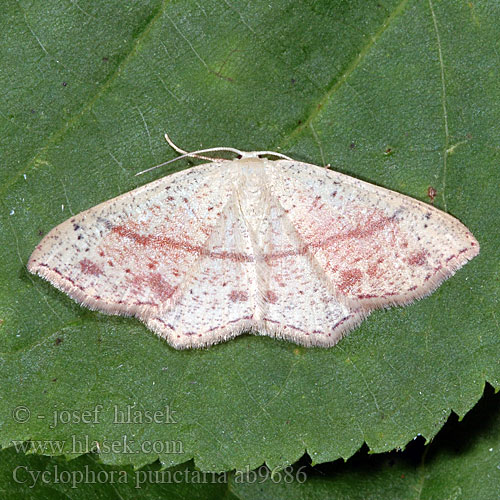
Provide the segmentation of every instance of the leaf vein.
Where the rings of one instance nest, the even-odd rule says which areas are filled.
[[[158,19],[162,17],[165,9],[166,0],[164,1],[162,5],[149,21],[143,30],[137,37],[133,46],[129,53],[123,58],[114,71],[103,83],[85,105],[74,115],[70,118],[56,131],[49,136],[44,146],[40,148],[36,154],[27,162],[25,166],[15,173],[0,189],[0,197],[4,195],[15,182],[25,173],[48,151],[50,147],[61,139],[86,113],[90,111],[98,99],[106,92],[137,52],[142,41],[148,34]]]
[[[446,195],[445,196],[447,168],[447,159],[449,152],[449,139],[448,116],[446,101],[446,86],[444,68],[444,64],[441,41],[435,13],[433,6],[432,0],[428,0],[429,6],[431,13],[436,37],[438,53],[439,57],[442,92],[442,102],[443,118],[445,134],[445,143],[443,149],[443,173],[442,190],[443,204],[445,211],[447,210]]]
[[[308,117],[300,124],[285,136],[284,143],[290,142],[293,138],[301,133],[305,128],[309,127],[311,122],[319,115],[324,105],[347,81],[364,59],[393,21],[404,9],[409,0],[402,0],[392,12],[387,16],[382,24],[373,36],[371,36],[368,42],[353,60],[342,75],[335,79],[333,83],[320,100],[318,104],[314,106]]]

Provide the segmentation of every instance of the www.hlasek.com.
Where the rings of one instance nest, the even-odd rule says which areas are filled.
[[[295,470],[290,466],[283,469],[276,468],[272,470],[263,465],[258,470],[252,470],[248,467],[241,471],[219,473],[185,469],[167,470],[138,470],[130,473],[124,470],[103,470],[97,471],[91,470],[87,464],[80,470],[69,470],[61,468],[57,465],[50,469],[39,470],[30,468],[24,465],[20,465],[14,468],[12,475],[14,481],[19,484],[25,484],[29,489],[41,484],[62,484],[67,485],[74,489],[83,484],[107,483],[112,484],[133,484],[135,488],[139,489],[148,484],[188,483],[195,484],[219,484],[231,482],[237,484],[247,483],[252,484],[261,484],[267,481],[290,484],[294,482],[303,483],[307,480],[304,466]]]
[[[126,434],[115,440],[93,440],[87,435],[71,435],[69,440],[33,440],[29,441],[15,440],[11,441],[17,452],[28,453],[36,453],[46,455],[74,454],[79,455],[94,452],[105,454],[137,454],[142,453],[151,454],[180,454],[184,453],[184,449],[182,441],[178,440],[151,440],[137,441],[129,438]]]

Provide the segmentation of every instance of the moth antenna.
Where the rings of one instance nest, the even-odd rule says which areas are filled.
[[[244,156],[245,153],[236,149],[232,148],[227,148],[221,147],[219,148],[212,148],[204,149],[192,152],[185,153],[175,158],[144,170],[135,174],[135,176],[141,175],[176,161],[183,158],[188,157],[194,157],[211,161],[217,160],[220,161],[228,161],[227,159],[221,158],[216,158],[204,157],[196,154],[199,153],[221,151],[229,151],[234,153],[240,156]]]
[[[258,151],[256,152],[252,152],[252,155],[260,156],[263,155],[270,155],[285,159],[287,160],[294,161],[293,159],[283,154],[277,152],[269,151]]]
[[[167,142],[175,151],[180,153],[184,155],[190,155],[190,154],[194,157],[207,160],[212,160],[212,158],[197,155],[194,153],[190,153],[178,147],[169,137],[167,133],[164,134],[165,139]]]
[[[199,155],[198,153],[214,152],[221,151],[226,151],[234,153],[243,158],[252,157],[263,155],[271,155],[292,161],[293,159],[280,153],[269,151],[244,152],[235,148],[227,147],[208,148],[190,152],[188,152],[178,147],[170,138],[166,132],[164,136],[168,144],[177,152],[181,153],[181,155],[175,158],[144,170],[135,174],[135,176],[138,176],[171,163],[180,159],[187,157],[192,157],[212,161],[216,160],[223,161],[228,161],[223,158],[216,158]]]
[[[212,149],[212,151],[218,150],[225,151],[238,152],[236,153],[243,157],[251,156],[249,157],[265,155],[270,155],[293,161],[293,159],[283,154],[277,152],[269,151],[260,151],[247,153],[233,148],[225,147],[220,148]],[[200,159],[213,160],[214,158],[205,157],[196,154],[197,152],[210,151],[208,150],[201,150],[196,152],[190,153],[178,147],[170,138],[166,132],[164,136],[168,144],[176,151],[184,155],[191,155]]]

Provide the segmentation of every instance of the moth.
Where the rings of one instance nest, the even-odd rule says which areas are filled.
[[[28,268],[86,307],[110,314],[135,316],[175,348],[205,347],[248,331],[285,339],[307,346],[332,346],[377,308],[404,305],[429,294],[479,252],[479,244],[469,230],[455,218],[427,204],[395,192],[328,169],[269,152],[244,152],[231,148],[215,148],[188,154],[166,139],[184,156],[197,156],[202,152],[228,149],[240,156],[233,160],[205,158],[208,162],[159,179],[71,217],[46,235],[30,257]],[[271,154],[279,159],[267,158]]]

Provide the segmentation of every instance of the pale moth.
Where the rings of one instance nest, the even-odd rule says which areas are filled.
[[[50,231],[32,253],[27,267],[83,305],[106,313],[135,316],[175,348],[205,347],[249,331],[293,341],[308,346],[331,346],[377,308],[408,304],[431,293],[446,279],[479,253],[479,244],[469,230],[454,217],[417,200],[334,171],[269,152],[243,152],[227,147],[188,153],[169,143],[186,157],[226,148],[240,156],[234,160],[204,158],[209,162],[166,176],[73,216]]]

